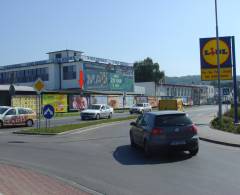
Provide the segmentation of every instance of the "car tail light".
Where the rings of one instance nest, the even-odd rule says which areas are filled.
[[[152,130],[151,134],[155,136],[155,135],[159,135],[163,133],[163,129],[159,128],[156,128],[152,129]]]
[[[197,134],[197,127],[195,125],[191,125],[189,128],[189,130],[196,134]]]

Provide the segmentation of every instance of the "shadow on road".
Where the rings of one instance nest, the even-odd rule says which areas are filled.
[[[190,158],[192,157],[188,154],[183,152],[179,152],[169,155],[166,153],[159,153],[153,154],[151,158],[146,158],[144,155],[143,151],[139,148],[133,148],[129,145],[125,145],[117,147],[113,154],[113,157],[120,163],[124,165],[136,165],[155,164],[159,164],[172,163],[182,161]]]

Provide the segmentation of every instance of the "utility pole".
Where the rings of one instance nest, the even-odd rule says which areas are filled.
[[[217,50],[217,58],[218,74],[218,100],[219,106],[218,117],[221,125],[222,119],[222,106],[221,93],[220,72],[221,74],[220,64],[219,47],[219,38],[218,27],[218,23],[217,6],[217,0],[215,0],[215,11],[216,27],[216,34]]]

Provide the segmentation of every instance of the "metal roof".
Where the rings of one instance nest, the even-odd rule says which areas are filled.
[[[35,92],[34,88],[32,87],[26,86],[22,86],[14,85],[16,91],[26,91]],[[0,91],[9,91],[10,85],[0,85]]]
[[[81,51],[72,50],[68,49],[65,50],[61,50],[57,51],[49,52],[47,54],[57,53],[62,52],[67,52],[65,51],[69,52],[68,51],[80,53],[85,53]]]

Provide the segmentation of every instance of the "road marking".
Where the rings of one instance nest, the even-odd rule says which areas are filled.
[[[80,134],[86,132],[87,132],[103,127],[112,126],[118,124],[129,122],[130,121],[121,121],[123,122],[118,122],[110,123],[102,125],[95,126],[90,128],[84,129],[83,130],[79,129],[73,130],[73,132],[71,132],[60,134],[58,135],[69,134],[67,135]]]

